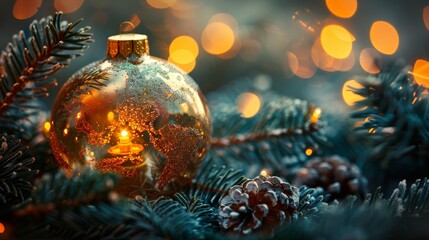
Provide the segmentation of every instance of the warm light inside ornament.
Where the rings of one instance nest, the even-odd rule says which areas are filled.
[[[143,146],[140,144],[134,144],[130,141],[130,137],[128,131],[124,130],[122,130],[119,138],[119,142],[117,145],[113,146],[108,149],[108,153],[109,153],[113,155],[128,155],[136,153],[140,153],[143,149]]]
[[[87,166],[103,171],[112,171],[120,174],[122,178],[119,191],[127,195],[142,194],[150,198],[174,193],[191,181],[202,158],[208,150],[211,129],[208,109],[203,95],[193,80],[179,68],[163,60],[150,56],[148,40],[145,35],[135,34],[121,34],[109,37],[106,59],[92,63],[74,74],[64,85],[56,98],[52,112],[50,137],[54,154],[59,164],[70,170],[77,166]]]

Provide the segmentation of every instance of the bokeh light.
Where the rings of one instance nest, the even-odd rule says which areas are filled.
[[[353,88],[362,88],[362,85],[356,81],[354,80],[349,80],[345,82],[342,89],[342,93],[343,99],[346,104],[350,106],[355,104],[355,102],[359,101],[364,99],[365,98],[355,93],[350,89]]]
[[[335,61],[338,60],[334,58],[327,54],[323,49],[320,40],[320,38],[317,38],[314,42],[311,51],[312,60],[317,67],[325,71],[331,72],[336,71],[339,69],[339,61]]]
[[[343,72],[347,72],[353,69],[355,62],[355,55],[353,51],[352,51],[349,56],[345,59],[340,60],[340,66],[338,70]]]
[[[270,173],[267,169],[263,169],[260,171],[260,175],[265,176],[269,176],[270,174]]]
[[[196,63],[196,59],[199,53],[199,48],[197,43],[192,37],[188,36],[180,36],[175,38],[170,45],[169,50],[169,56],[168,61],[174,63],[187,73],[190,73],[195,67]]]
[[[4,224],[0,222],[0,234],[4,233],[5,232],[5,228]]]
[[[262,103],[262,101],[259,96],[254,93],[248,92],[246,92],[241,94],[237,97],[236,104],[238,112],[240,112],[242,117],[245,118],[250,118],[256,115],[259,111],[261,107]]]
[[[293,17],[292,15],[292,20],[293,20],[303,29],[307,32],[312,34],[319,30],[321,24],[320,20],[316,17],[314,13],[307,8],[306,8],[302,10],[295,11]]]
[[[170,45],[169,50],[170,57],[173,62],[181,64],[188,64],[192,62],[197,58],[199,51],[198,45],[197,43],[192,37],[188,36],[180,36],[176,38],[175,38]]]
[[[317,107],[319,108],[317,108],[314,110],[312,115],[310,119],[310,122],[314,124],[315,123],[317,123],[320,117],[322,112],[321,108]]]
[[[419,59],[415,61],[412,74],[413,74],[415,81],[420,85],[421,85],[425,87],[429,87],[429,62],[425,60]]]
[[[312,47],[311,52],[312,59],[315,65],[320,69],[328,72],[343,71],[349,71],[354,67],[355,61],[355,57],[353,51],[350,54],[347,58],[343,59],[334,58],[325,52],[322,47],[320,40],[320,38],[317,38],[314,42]]]
[[[13,8],[13,16],[17,19],[22,20],[27,19],[35,15],[38,11],[42,3],[42,0],[16,0],[16,1]]]
[[[146,0],[147,3],[152,7],[158,9],[163,9],[171,7],[175,4],[177,0]]]
[[[423,20],[425,25],[428,31],[429,29],[429,5],[425,7],[424,6],[423,13]]]
[[[349,56],[351,52],[353,47],[353,43],[355,39],[353,35],[349,31],[343,27],[338,25],[332,24],[333,25],[328,25],[323,28],[321,34],[320,38],[322,47],[326,53],[335,58],[344,59]]]
[[[189,50],[185,49],[179,49],[177,50],[176,50],[171,53],[170,54],[170,59],[171,61],[181,65],[190,63],[193,61],[195,61],[195,57]]]
[[[181,68],[185,73],[189,73],[193,71],[196,65],[196,61],[195,59],[191,62],[184,64],[183,64],[179,62],[175,62],[171,57],[171,55],[168,59],[168,62],[170,62]]]
[[[311,57],[311,51],[307,49],[303,48],[304,49],[298,49],[294,52],[287,52],[287,56],[289,67],[292,73],[297,76],[304,79],[308,79],[313,77],[316,72],[317,68],[314,64]]]
[[[287,52],[287,57],[289,68],[294,75],[298,72],[299,66],[298,58],[297,57],[294,53],[290,52]]]
[[[348,18],[352,17],[355,13],[358,7],[357,0],[326,0],[325,2],[328,9],[332,14],[338,17],[343,18]]]
[[[380,72],[380,66],[376,64],[376,61],[381,61],[381,57],[380,54],[373,49],[371,48],[366,48],[361,51],[359,58],[359,63],[363,70],[371,74],[376,74]]]
[[[370,40],[375,49],[384,54],[388,55],[392,55],[397,51],[399,44],[399,36],[397,31],[394,26],[389,23],[385,21],[377,21],[372,24],[370,31]]]
[[[48,121],[46,121],[43,126],[44,133],[45,132],[49,132],[51,128],[51,123]]]
[[[201,42],[204,50],[211,54],[216,55],[224,54],[232,48],[234,44],[235,40],[235,34],[233,30],[230,26],[225,23],[221,22],[212,22],[207,25],[202,34],[201,38]]]
[[[80,8],[84,2],[84,0],[72,0],[74,1],[68,0],[54,0],[54,6],[56,10],[57,11],[61,11],[66,14],[74,12]]]
[[[307,156],[311,156],[313,153],[314,152],[313,149],[309,148],[308,147],[305,151],[305,153]]]

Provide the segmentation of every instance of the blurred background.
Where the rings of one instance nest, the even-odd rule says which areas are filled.
[[[410,71],[415,75],[417,83],[429,85],[429,37],[429,2],[425,0],[404,1],[400,0],[378,1],[335,0],[202,0],[14,0],[0,2],[0,45],[3,49],[14,34],[23,29],[27,30],[32,20],[52,15],[56,11],[63,11],[67,20],[72,22],[84,17],[84,25],[91,25],[95,41],[82,57],[56,76],[59,82],[63,83],[76,71],[91,62],[104,58],[107,38],[118,33],[119,25],[124,21],[131,21],[136,27],[134,32],[149,35],[151,55],[165,59],[178,65],[192,76],[203,91],[207,93],[233,81],[248,78],[256,79],[264,86],[270,86],[281,94],[308,100],[328,110],[349,110],[348,106],[358,97],[343,89],[345,85],[353,84],[352,80],[359,76],[377,73],[383,65],[398,59],[411,66]],[[54,88],[46,102],[52,102],[59,88]],[[254,104],[250,96],[249,104]]]

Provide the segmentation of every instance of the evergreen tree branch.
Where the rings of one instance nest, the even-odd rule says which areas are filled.
[[[211,228],[216,225],[217,225],[217,221],[216,216],[214,213],[214,210],[209,204],[203,203],[201,199],[197,197],[190,197],[185,194],[186,193],[180,192],[173,197],[173,199],[183,206],[186,210],[189,213],[193,215],[195,219],[197,219],[204,228]]]
[[[38,170],[31,169],[29,166],[34,162],[34,158],[23,158],[23,153],[28,150],[28,146],[20,146],[21,141],[10,135],[4,135],[0,137],[0,203],[2,208],[10,207],[14,205],[19,204],[25,200],[30,196],[32,189],[32,179],[34,175],[38,173]]]
[[[127,204],[119,198],[117,194],[113,191],[119,180],[119,176],[112,174],[102,174],[86,169],[80,171],[76,171],[72,176],[68,176],[63,172],[59,172],[54,175],[46,175],[36,184],[33,196],[33,201],[29,203],[25,206],[14,212],[14,217],[11,222],[17,231],[15,231],[16,237],[26,239],[30,238],[51,237],[66,239],[85,236],[89,226],[97,228],[112,228],[123,222],[129,212],[129,208]]]
[[[16,119],[20,119],[25,118],[36,112],[27,110],[35,108],[29,101],[38,97],[47,96],[47,88],[57,85],[55,81],[46,81],[46,79],[68,65],[71,60],[82,55],[82,51],[87,48],[88,44],[92,41],[92,34],[87,32],[91,27],[86,27],[78,29],[75,28],[82,20],[70,23],[61,20],[62,13],[60,12],[39,21],[34,21],[29,27],[31,36],[27,37],[24,31],[20,31],[18,35],[13,35],[13,43],[9,43],[1,55],[0,64],[1,73],[0,78],[0,122],[2,126],[6,126],[11,129],[19,130],[19,126],[15,123]]]
[[[312,217],[316,216],[320,214],[328,207],[328,203],[326,203],[324,197],[325,193],[322,188],[309,188],[305,186],[303,186],[299,188],[300,194],[299,204],[297,209],[299,216],[300,217],[305,218]]]
[[[352,118],[364,119],[361,125],[355,129],[367,132],[370,138],[376,145],[373,151],[373,157],[378,158],[382,158],[387,163],[392,160],[397,160],[401,158],[405,155],[411,154],[418,158],[425,156],[424,153],[428,154],[429,138],[429,126],[427,118],[428,100],[422,94],[424,88],[413,81],[412,75],[400,66],[394,65],[389,68],[384,69],[374,77],[360,80],[361,88],[351,88],[351,91],[365,98],[355,103],[358,110],[351,115]]]
[[[222,164],[239,169],[246,169],[245,175],[251,177],[259,175],[259,171],[266,167],[274,175],[285,177],[306,162],[308,158],[305,152],[310,148],[312,152],[316,152],[323,146],[328,146],[321,130],[323,123],[320,119],[321,110],[313,105],[301,100],[287,98],[270,91],[257,89],[253,81],[235,83],[231,88],[208,96],[208,100],[211,111],[217,113],[212,116],[213,130],[212,150],[208,153]],[[262,104],[257,114],[250,118],[243,117],[236,107],[236,99],[242,92],[253,92],[260,97]]]
[[[189,188],[184,191],[191,198],[196,198],[201,199],[202,203],[207,204],[216,209],[217,212],[218,203],[221,197],[228,193],[228,191],[231,186],[241,184],[245,179],[241,171],[235,170],[231,168],[227,168],[226,166],[218,166],[214,164],[215,159],[211,159],[209,158],[204,161],[192,183]]]
[[[167,198],[161,198],[151,204],[151,203],[141,197],[137,197],[135,203],[137,207],[133,212],[134,216],[139,221],[135,221],[131,227],[136,230],[135,234],[141,238],[146,237],[152,239],[204,239],[205,227],[200,224],[198,217],[197,217],[185,209],[185,207],[178,202]]]

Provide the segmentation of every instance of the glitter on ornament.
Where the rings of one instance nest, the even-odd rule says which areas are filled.
[[[156,193],[152,197],[173,194],[190,182],[201,160],[208,149],[211,128],[209,114],[205,99],[195,82],[179,68],[163,60],[150,56],[147,36],[138,34],[121,34],[109,37],[106,59],[92,63],[79,71],[66,82],[56,99],[52,112],[51,127],[51,144],[58,163],[66,169],[72,169],[77,166],[89,166],[103,172],[112,171],[121,175],[122,179],[118,191],[129,196],[133,196],[132,185],[140,190],[142,185]]]

